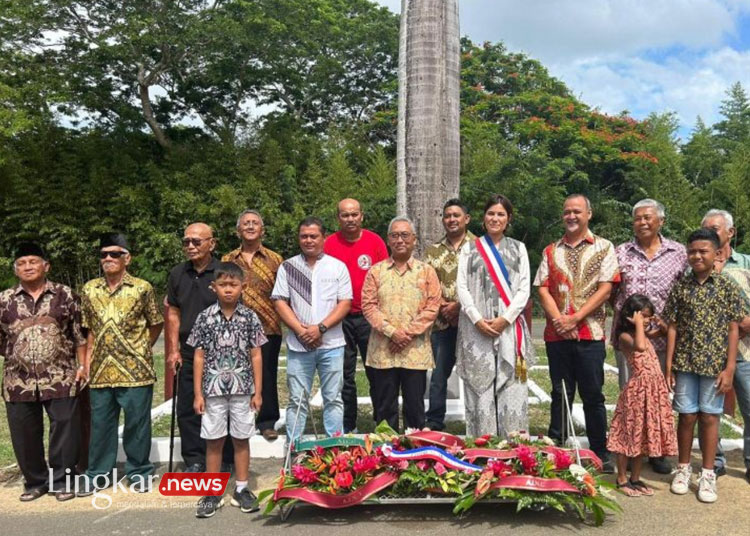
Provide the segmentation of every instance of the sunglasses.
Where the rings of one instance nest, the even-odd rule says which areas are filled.
[[[99,255],[102,260],[108,258],[106,257],[110,257],[114,259],[118,259],[122,257],[128,253],[125,251],[101,251]]]
[[[191,245],[191,244],[196,247],[200,247],[203,243],[208,241],[212,239],[190,238],[186,237],[182,239],[182,243],[183,247],[187,247]]]

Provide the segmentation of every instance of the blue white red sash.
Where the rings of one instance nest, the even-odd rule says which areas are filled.
[[[478,251],[482,257],[489,274],[506,308],[510,306],[512,294],[510,276],[502,258],[499,252],[488,235],[478,238],[475,243]],[[516,336],[516,357],[522,361],[523,359],[523,349],[524,337],[521,314],[519,314],[514,323],[514,327]]]

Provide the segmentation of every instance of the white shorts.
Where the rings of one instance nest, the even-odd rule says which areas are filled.
[[[209,440],[219,439],[227,436],[227,431],[233,439],[248,439],[255,434],[255,412],[250,408],[251,395],[228,395],[209,397],[205,399],[205,412],[202,416],[200,437]]]

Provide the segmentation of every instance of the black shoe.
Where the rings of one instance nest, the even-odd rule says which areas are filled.
[[[199,463],[194,463],[187,465],[183,471],[181,472],[188,473],[201,473],[205,472],[205,464]]]
[[[717,478],[718,478],[727,474],[725,466],[714,466],[714,472]]]
[[[92,495],[97,490],[102,489],[99,487],[94,485],[94,479],[90,478],[87,476],[79,476],[76,482],[76,497],[84,497]]]
[[[615,465],[613,460],[611,456],[605,456],[602,460],[602,468],[601,472],[604,474],[615,474]]]
[[[434,422],[426,422],[425,424],[425,428],[429,428],[431,431],[435,431],[439,432],[444,430],[444,426],[445,425]]]
[[[671,464],[663,457],[652,457],[654,458],[649,458],[649,462],[653,471],[659,474],[671,474],[673,468]]]
[[[745,472],[745,473],[744,477],[747,482],[750,483],[750,469],[747,469]]]
[[[243,513],[249,513],[259,511],[260,507],[257,503],[257,497],[246,487],[241,491],[239,492],[235,490],[231,501],[231,506],[239,507]]]
[[[196,515],[199,518],[208,518],[213,516],[219,508],[223,506],[224,502],[223,497],[215,496],[204,496],[199,500]]]

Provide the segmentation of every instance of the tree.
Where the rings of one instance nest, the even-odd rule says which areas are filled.
[[[745,91],[740,82],[735,82],[727,92],[727,97],[721,104],[720,111],[724,119],[713,126],[717,133],[717,137],[722,148],[728,153],[732,151],[737,145],[750,142],[750,101]]]
[[[459,127],[459,42],[458,9],[456,0],[403,0],[399,55],[398,167],[397,213],[409,215],[415,223],[419,248],[424,248],[443,233],[440,220],[442,206],[446,199],[458,195],[460,146]]]

